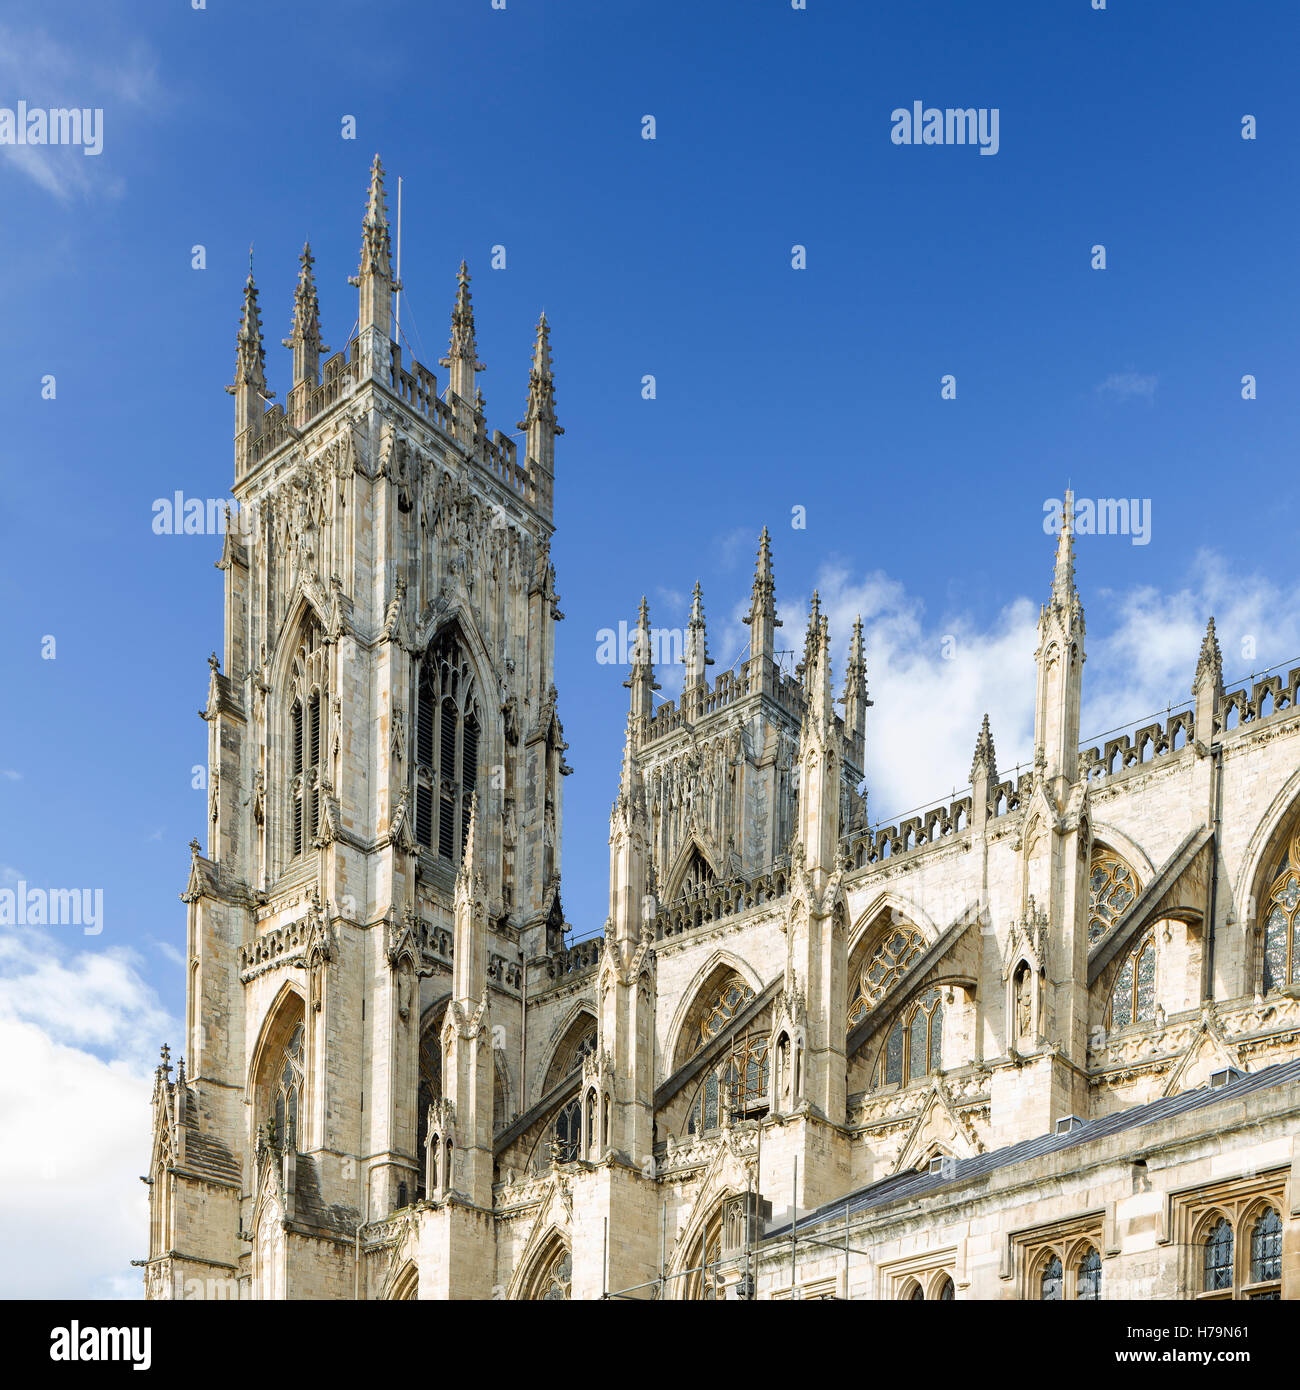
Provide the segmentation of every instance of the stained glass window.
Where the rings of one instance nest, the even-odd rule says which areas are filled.
[[[1122,917],[1136,898],[1138,890],[1135,875],[1124,861],[1109,851],[1100,851],[1092,857],[1089,884],[1089,943],[1095,943]]]
[[[754,990],[734,976],[724,987],[709,1007],[700,1023],[698,1043],[702,1046],[722,1031],[728,1022],[755,997]]]
[[[1276,1210],[1270,1206],[1254,1224],[1251,1235],[1251,1282],[1256,1283],[1281,1279],[1281,1249],[1282,1235],[1280,1218]]]
[[[1096,1301],[1100,1299],[1101,1276],[1101,1257],[1096,1248],[1090,1246],[1080,1259],[1077,1269],[1077,1299],[1083,1301]]]
[[[1298,833],[1281,865],[1269,891],[1264,923],[1264,992],[1274,992],[1289,983],[1300,983],[1300,871],[1300,835]]]
[[[1111,1018],[1112,1028],[1122,1028],[1128,1026],[1133,1020],[1133,991],[1134,963],[1131,955],[1125,961],[1117,977],[1112,997]]]
[[[903,1073],[903,1022],[900,1016],[895,1022],[888,1036],[886,1050],[885,1073],[885,1084],[901,1084]]]
[[[892,1085],[901,1084],[905,1078],[914,1082],[942,1067],[942,1032],[943,1012],[940,991],[936,988],[928,991],[896,1019],[887,1037],[883,1060],[877,1071],[876,1084]],[[879,1073],[883,1068],[883,1084]]]
[[[897,926],[884,937],[867,959],[856,980],[847,1020],[847,1028],[852,1028],[920,956],[925,948],[924,939],[918,931],[910,926],[903,924]]]
[[[1232,1289],[1233,1281],[1233,1232],[1228,1220],[1220,1218],[1208,1233],[1204,1248],[1204,1290],[1211,1291]]]
[[[1153,937],[1147,935],[1133,948],[1125,959],[1117,975],[1111,996],[1110,1015],[1110,1026],[1114,1029],[1124,1028],[1133,1023],[1154,1021],[1156,1005],[1156,949]]]
[[[1061,1301],[1063,1297],[1063,1270],[1060,1258],[1053,1254],[1044,1266],[1040,1279],[1040,1301]]]
[[[569,1250],[565,1247],[561,1247],[552,1259],[551,1263],[543,1274],[538,1286],[537,1300],[542,1301],[567,1301],[571,1298],[572,1260]]]

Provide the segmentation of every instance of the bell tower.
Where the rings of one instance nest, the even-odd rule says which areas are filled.
[[[333,356],[324,344],[313,255],[303,247],[290,321],[287,407],[270,403],[258,292],[250,272],[243,296],[236,350],[234,504],[219,563],[225,586],[225,638],[208,676],[209,805],[207,846],[193,845],[188,886],[187,1067],[159,1074],[155,1097],[154,1220],[145,1282],[151,1297],[183,1292],[187,1278],[230,1277],[254,1297],[368,1297],[385,1259],[365,1256],[380,1227],[426,1195],[439,1211],[456,1210],[428,1238],[442,1245],[443,1296],[456,1296],[458,1270],[492,1266],[461,1255],[490,1236],[494,1137],[528,1104],[520,1054],[524,964],[563,932],[559,889],[564,739],[554,682],[555,570],[550,555],[557,433],[549,325],[544,318],[518,376],[526,409],[524,457],[511,436],[488,428],[467,266],[457,275],[447,384],[393,341],[396,280],[382,166],[376,155],[365,195],[354,336]],[[454,1138],[451,1162],[430,1186],[430,1135]],[[223,1201],[196,1200],[217,1184]]]

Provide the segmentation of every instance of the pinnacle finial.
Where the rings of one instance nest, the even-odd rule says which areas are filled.
[[[1193,686],[1193,694],[1207,680],[1211,681],[1217,690],[1222,691],[1223,682],[1221,649],[1217,637],[1214,617],[1210,616],[1199,654]]]
[[[1056,554],[1052,593],[1054,602],[1063,605],[1068,605],[1075,599],[1073,544],[1074,532],[1074,494],[1068,487],[1063,500],[1062,522]]]
[[[485,370],[484,364],[478,360],[470,280],[467,262],[462,258],[457,275],[457,292],[453,309],[449,351],[447,356],[441,359],[439,365],[452,370],[452,388],[463,400],[470,401],[473,391],[473,373]]]
[[[861,615],[856,615],[853,626],[846,668],[846,677],[844,695],[846,709],[850,698],[865,693],[866,683],[866,671],[865,648]]]
[[[707,681],[706,670],[707,666],[714,664],[713,658],[708,655],[707,632],[703,604],[701,583],[697,580],[693,589],[691,608],[686,637],[684,659],[686,670],[686,685],[690,686],[703,684]]]
[[[256,284],[250,267],[244,289],[239,330],[237,336],[237,355],[235,381],[225,389],[234,396],[243,387],[252,387],[264,399],[271,400],[275,394],[266,389],[264,344]]]
[[[988,714],[985,712],[975,748],[971,774],[972,786],[982,779],[992,779],[996,777],[996,756],[993,738],[991,732]]]
[[[330,348],[322,342],[321,336],[318,293],[313,271],[314,261],[309,242],[305,241],[299,257],[300,269],[294,297],[293,321],[290,336],[282,340],[282,345],[302,354],[302,363],[295,357],[295,381],[314,374],[320,354],[329,354]]]

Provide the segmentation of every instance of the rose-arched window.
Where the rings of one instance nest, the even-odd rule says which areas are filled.
[[[415,794],[415,830],[417,842],[446,860],[458,862],[468,829],[470,804],[476,783],[482,724],[472,666],[452,631],[436,638],[420,663],[417,697],[416,742],[414,772]]]
[[[925,951],[925,942],[920,932],[908,924],[902,923],[887,932],[867,958],[853,981],[847,1024],[851,1030]]]
[[[1091,859],[1089,883],[1088,932],[1090,945],[1101,939],[1124,915],[1137,897],[1138,887],[1136,877],[1128,864],[1112,851],[1102,849],[1095,852]]]

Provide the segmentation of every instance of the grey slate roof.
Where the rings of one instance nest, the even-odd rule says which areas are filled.
[[[799,1229],[843,1219],[847,1210],[852,1214],[868,1211],[896,1201],[918,1199],[943,1189],[956,1188],[1021,1162],[1088,1144],[1093,1141],[1263,1090],[1300,1086],[1300,1059],[1248,1074],[1217,1089],[1202,1087],[1092,1120],[1062,1135],[1050,1134],[956,1161],[945,1173],[909,1170],[878,1181],[799,1218]],[[765,1240],[789,1234],[790,1224],[765,1232]],[[1296,1092],[1296,1104],[1300,1108],[1300,1089]]]

